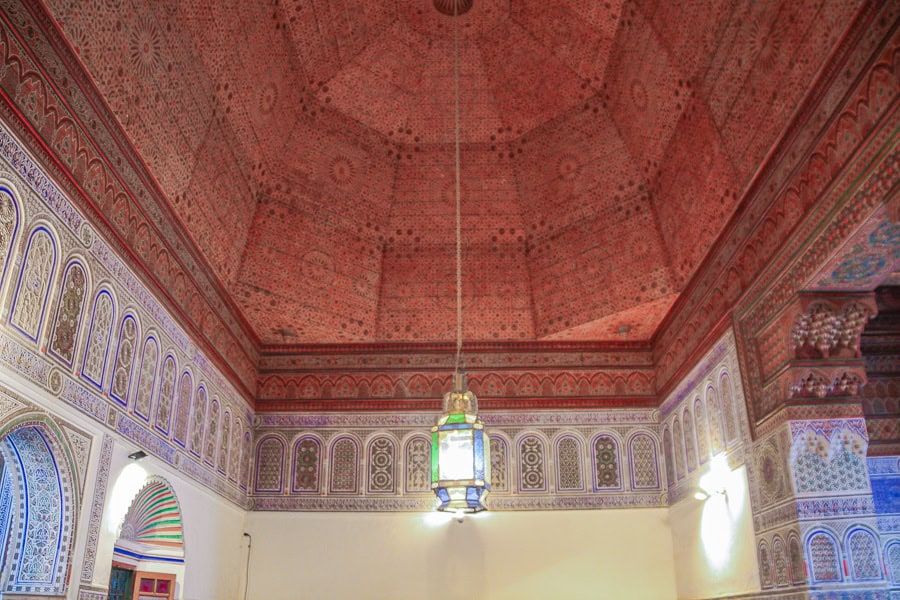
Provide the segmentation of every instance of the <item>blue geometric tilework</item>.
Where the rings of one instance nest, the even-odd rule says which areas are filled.
[[[1,455],[0,457],[0,566],[4,565],[4,553],[13,515],[12,510],[13,495],[12,490],[12,483]]]
[[[900,476],[895,475],[883,477],[872,476],[870,481],[872,490],[873,500],[875,505],[876,513],[880,515],[891,514],[900,514]]]
[[[20,462],[21,473],[28,492],[26,500],[24,523],[25,534],[16,579],[16,584],[52,584],[62,533],[62,491],[55,462],[46,440],[36,429],[24,428],[9,435],[9,441]]]

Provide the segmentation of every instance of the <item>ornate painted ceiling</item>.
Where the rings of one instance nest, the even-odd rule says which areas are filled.
[[[287,0],[272,2],[202,1],[47,0],[51,14],[218,282],[263,345],[447,341],[454,336],[453,129],[453,18],[440,14],[429,1]],[[734,2],[721,0],[651,1],[476,0],[472,10],[459,18],[465,338],[471,341],[648,341],[724,228],[858,10],[859,1]]]

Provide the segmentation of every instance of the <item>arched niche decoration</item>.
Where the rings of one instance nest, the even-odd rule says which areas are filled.
[[[424,435],[415,434],[407,439],[404,444],[405,492],[411,493],[421,492],[426,493],[431,491],[431,440]]]
[[[618,439],[610,433],[603,433],[595,436],[592,441],[594,481],[594,491],[609,490],[622,490],[620,443]]]
[[[53,420],[48,415],[28,412],[0,425],[0,453],[6,466],[12,497],[20,500],[12,503],[7,536],[16,541],[8,547],[3,572],[0,576],[0,594],[18,595],[22,594],[65,595],[76,529],[79,502],[77,472],[73,455],[65,436]]]
[[[584,491],[586,487],[583,469],[583,457],[585,456],[584,443],[581,437],[575,433],[568,432],[555,439],[556,473],[556,482],[557,490],[564,491]]]
[[[639,431],[631,436],[628,442],[629,459],[632,489],[659,489],[660,483],[659,463],[657,451],[657,444],[653,436],[644,431]]]
[[[181,508],[176,495],[170,484],[163,478],[155,475],[149,477],[132,500],[123,520],[113,551],[113,561],[131,566],[140,571],[154,571],[153,563],[173,565],[184,565],[184,537]]]
[[[57,238],[47,224],[38,224],[32,229],[28,239],[9,317],[9,323],[34,343],[39,340],[50,290],[57,265]]]
[[[393,494],[396,490],[397,443],[392,437],[384,434],[379,434],[370,439],[367,445],[367,482],[366,489],[368,493],[377,494]]]
[[[281,492],[282,488],[283,471],[286,445],[283,439],[276,435],[268,435],[258,441],[256,455],[256,479],[254,488],[256,492]]]
[[[490,435],[491,463],[492,493],[507,493],[511,491],[513,487],[512,478],[512,471],[509,465],[509,455],[510,441],[505,435],[493,430]]]
[[[19,209],[15,194],[10,187],[0,182],[0,290],[5,281],[8,268],[12,258],[14,243],[19,227]]]
[[[297,439],[293,446],[291,490],[296,493],[319,493],[321,484],[322,444],[320,439],[316,436],[311,434],[306,434]]]
[[[56,357],[68,367],[72,367],[73,363],[83,315],[87,291],[90,287],[90,277],[87,269],[79,258],[72,258],[64,269],[61,285],[61,289],[57,302],[54,320],[51,326],[48,348],[50,354]]]

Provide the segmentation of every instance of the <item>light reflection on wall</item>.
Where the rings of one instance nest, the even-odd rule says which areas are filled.
[[[710,568],[716,572],[720,572],[728,566],[732,558],[739,521],[745,509],[745,499],[747,492],[747,484],[743,469],[731,471],[724,456],[720,454],[711,460],[708,472],[699,480],[700,487],[706,495],[701,516],[701,541]]]
[[[147,471],[137,463],[129,463],[121,472],[112,489],[107,507],[105,527],[112,535],[117,535],[132,501],[145,483],[148,477]]]

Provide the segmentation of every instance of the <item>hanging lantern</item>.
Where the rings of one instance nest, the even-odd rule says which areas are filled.
[[[438,510],[460,512],[476,512],[487,509],[484,502],[490,488],[490,452],[489,439],[485,432],[483,423],[477,415],[477,399],[474,393],[466,389],[465,373],[459,372],[454,374],[454,389],[445,395],[443,401],[443,413],[432,430],[432,487],[439,501]]]

